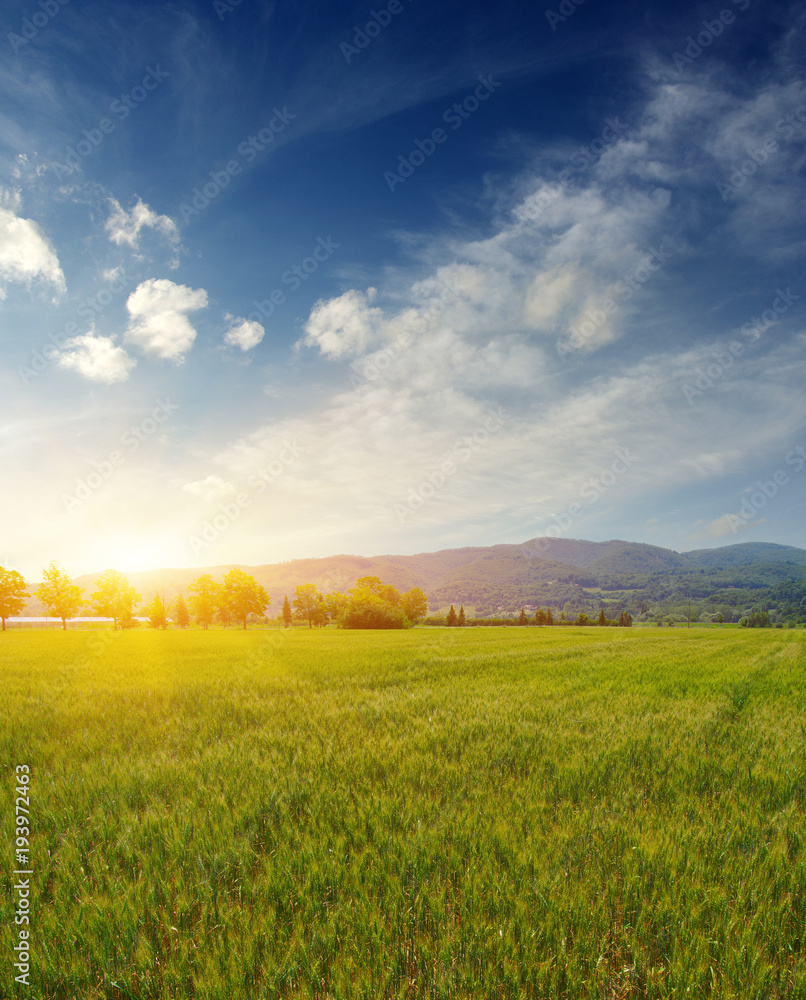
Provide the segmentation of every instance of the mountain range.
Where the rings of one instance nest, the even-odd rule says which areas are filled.
[[[369,557],[342,555],[251,566],[239,565],[264,586],[272,598],[271,613],[279,612],[284,594],[293,599],[295,585],[313,582],[322,593],[348,590],[360,576],[374,575],[404,591],[417,585],[427,593],[430,609],[457,604],[473,605],[480,615],[526,606],[620,606],[635,612],[691,600],[733,608],[770,598],[766,594],[806,588],[806,550],[779,544],[754,542],[680,553],[648,544],[614,540],[602,542],[544,537],[521,543],[451,549],[413,555],[384,555]],[[128,578],[147,602],[158,592],[169,602],[202,572],[220,580],[232,565],[190,569],[166,569],[129,573]],[[100,572],[76,578],[88,596]],[[39,613],[38,603],[33,599],[27,608],[29,615]]]

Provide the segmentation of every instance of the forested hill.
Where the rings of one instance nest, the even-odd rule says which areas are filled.
[[[374,575],[404,591],[417,585],[427,592],[430,607],[443,607],[451,603],[473,605],[480,614],[518,608],[523,605],[586,608],[603,604],[633,612],[667,610],[690,599],[702,603],[705,608],[742,609],[765,602],[785,600],[793,608],[806,593],[806,549],[768,543],[747,543],[681,553],[647,544],[622,541],[595,542],[561,539],[533,539],[524,543],[453,549],[407,556],[389,555],[370,557],[344,555],[241,567],[256,577],[272,597],[271,613],[279,611],[284,594],[293,597],[295,585],[310,582],[323,592],[346,591],[361,576]],[[128,574],[145,602],[163,590],[168,601],[204,571],[219,580],[232,565],[195,569],[168,569]],[[98,573],[76,579],[90,593]],[[34,601],[27,613],[36,613]]]

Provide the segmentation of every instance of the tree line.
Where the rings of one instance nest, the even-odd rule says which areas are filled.
[[[344,628],[410,628],[427,614],[427,595],[417,586],[403,593],[372,575],[359,579],[347,593],[335,592],[324,595],[311,583],[297,585],[293,602],[285,596],[278,619],[288,628],[294,619],[307,621],[309,628],[320,627],[332,622]],[[264,618],[272,601],[265,588],[252,576],[236,568],[229,571],[219,584],[210,574],[202,574],[187,585],[188,597],[181,592],[169,606],[159,593],[142,609],[152,628],[167,628],[171,621],[168,613],[173,612],[178,628],[187,628],[192,617],[204,630],[217,623],[227,626],[235,622],[246,628],[250,617]],[[83,609],[97,616],[112,619],[114,630],[138,626],[134,609],[142,598],[123,573],[109,568],[95,580],[95,591],[88,599],[83,598],[84,588],[74,584],[57,563],[51,563],[43,572],[43,581],[33,592],[51,616],[61,620],[62,628]],[[21,614],[28,596],[28,585],[20,573],[0,567],[0,618],[5,632],[6,619]]]

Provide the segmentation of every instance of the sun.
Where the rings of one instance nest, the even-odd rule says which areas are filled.
[[[130,538],[117,536],[99,541],[94,547],[92,562],[101,570],[109,568],[128,573],[159,569],[165,565],[166,553],[159,545],[141,538]]]

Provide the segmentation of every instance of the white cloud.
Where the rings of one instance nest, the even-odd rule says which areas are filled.
[[[105,227],[111,242],[117,245],[126,244],[134,249],[138,247],[141,230],[145,228],[151,228],[165,236],[171,243],[178,243],[179,236],[175,222],[165,215],[159,215],[140,199],[127,214],[115,198],[109,198],[112,210]]]
[[[92,332],[67,341],[64,346],[66,350],[58,356],[59,367],[76,371],[89,380],[103,382],[109,384],[126,381],[131,370],[136,364],[135,360],[128,355],[123,348],[116,346],[112,338],[104,336],[96,336]]]
[[[53,285],[58,292],[65,292],[65,280],[56,254],[48,240],[34,221],[21,218],[15,213],[16,199],[11,198],[11,207],[0,205],[0,281],[29,283],[37,277]],[[0,298],[4,298],[5,292],[0,285]]]
[[[322,354],[334,359],[362,352],[373,338],[382,314],[381,310],[370,305],[376,298],[376,290],[370,287],[365,293],[355,290],[349,291],[338,297],[326,301],[321,300],[316,303],[305,326],[305,345],[318,347]]]
[[[224,338],[225,344],[238,347],[245,352],[257,346],[262,340],[265,334],[265,329],[260,323],[227,314],[225,318],[230,324]]]
[[[226,481],[220,476],[215,474],[211,474],[204,479],[187,483],[182,486],[183,491],[193,496],[209,501],[226,495],[234,491],[234,487],[231,483]]]
[[[181,361],[190,349],[197,335],[186,314],[207,307],[207,291],[176,284],[167,279],[149,279],[139,285],[127,300],[127,309],[131,318],[127,329],[126,338],[147,352],[163,358]]]

